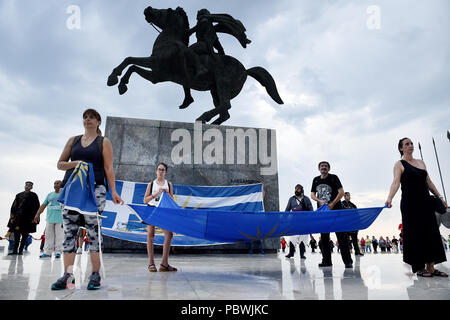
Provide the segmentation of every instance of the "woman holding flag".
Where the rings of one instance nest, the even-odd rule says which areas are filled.
[[[394,177],[386,203],[389,208],[392,207],[392,200],[401,185],[402,195],[400,207],[402,216],[403,234],[403,261],[412,266],[412,272],[422,277],[449,277],[446,273],[440,271],[434,268],[436,264],[446,261],[445,252],[441,242],[439,228],[436,220],[435,213],[431,205],[429,191],[439,198],[447,209],[447,204],[441,196],[429,176],[425,164],[423,160],[413,158],[414,146],[412,141],[408,138],[402,138],[397,145],[401,156],[401,160],[397,161],[394,166]]]
[[[150,206],[157,206],[158,203],[161,197],[164,192],[168,194],[173,200],[173,184],[165,179],[165,175],[167,174],[168,166],[164,163],[159,163],[155,171],[157,178],[148,184],[144,197],[143,202],[148,204]],[[177,269],[169,265],[168,260],[172,238],[173,238],[173,232],[167,230],[163,230],[165,238],[164,239],[162,259],[159,270],[160,272],[173,271],[177,271]],[[149,264],[148,268],[149,272],[158,272],[154,262],[154,244],[155,226],[148,225],[147,230],[148,234],[147,239],[147,250],[149,258]]]
[[[111,193],[113,204],[123,204],[123,201],[116,191],[115,184],[115,176],[113,168],[113,152],[110,140],[106,137],[102,137],[102,133],[99,127],[101,123],[101,116],[95,109],[86,109],[83,114],[83,123],[85,131],[83,135],[71,137],[67,142],[59,159],[57,165],[57,169],[66,171],[61,187],[65,185],[71,177],[72,173],[82,162],[86,162],[92,165],[95,177],[95,197],[98,213],[94,214],[81,214],[84,208],[79,208],[79,211],[63,209],[64,240],[63,245],[64,275],[52,285],[52,290],[60,290],[65,289],[70,285],[74,285],[73,268],[77,248],[76,243],[77,233],[80,226],[84,226],[87,230],[90,248],[90,255],[92,267],[92,274],[87,289],[92,290],[99,289],[101,279],[99,273],[101,265],[101,258],[99,253],[101,249],[99,244],[101,240],[99,217],[103,211],[106,203],[106,187],[108,183]],[[71,189],[69,192],[76,192]]]

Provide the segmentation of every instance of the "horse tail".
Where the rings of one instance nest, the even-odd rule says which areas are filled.
[[[255,79],[264,87],[265,87],[267,92],[272,99],[279,104],[283,104],[284,103],[279,95],[275,82],[273,78],[269,73],[268,71],[261,67],[254,67],[247,70],[247,74],[254,78]]]

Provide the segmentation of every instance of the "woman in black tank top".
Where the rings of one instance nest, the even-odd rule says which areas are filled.
[[[101,121],[101,117],[99,113],[92,109],[87,109],[83,114],[83,123],[85,130],[84,135],[80,136],[71,137],[67,142],[57,164],[57,169],[67,171],[63,183],[64,185],[67,181],[74,168],[82,161],[93,164],[95,177],[95,193],[99,214],[102,214],[106,201],[106,188],[105,177],[109,186],[114,204],[123,204],[123,201],[116,191],[115,184],[115,176],[113,168],[113,152],[111,143],[109,139],[105,137],[101,137],[101,132],[99,128]],[[84,216],[84,226],[86,227],[90,244],[90,254],[93,273],[88,285],[89,290],[100,288],[100,279],[99,272],[101,263],[99,253],[101,249],[99,244],[101,237],[99,222],[98,217],[94,215],[82,215],[77,212],[63,209],[64,241],[63,246],[64,256],[64,276],[51,286],[53,290],[58,290],[65,289],[67,284],[74,283],[73,274],[73,268],[76,252],[76,235],[79,227],[81,216]]]
[[[425,164],[422,160],[412,158],[414,149],[412,141],[408,138],[404,138],[399,141],[398,149],[403,159],[395,163],[394,170],[394,178],[386,204],[389,208],[392,207],[392,200],[401,185],[402,193],[401,203],[400,207],[402,216],[403,232],[403,261],[411,265],[413,273],[417,273],[418,276],[427,277],[437,276],[442,277],[447,277],[448,275],[434,268],[435,264],[447,261],[434,211],[429,200],[429,192],[440,198],[446,208],[447,205],[428,175]]]

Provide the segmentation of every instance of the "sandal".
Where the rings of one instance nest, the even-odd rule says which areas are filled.
[[[155,264],[150,264],[148,267],[149,272],[157,272],[157,268],[156,268]]]
[[[434,276],[444,277],[448,277],[448,275],[447,274],[436,269],[435,269],[433,273],[431,274]]]
[[[165,266],[161,264],[160,265],[159,271],[161,272],[176,271],[177,271],[177,269],[169,265]]]
[[[432,273],[424,269],[424,270],[417,271],[417,276],[426,277],[432,277],[433,275]]]

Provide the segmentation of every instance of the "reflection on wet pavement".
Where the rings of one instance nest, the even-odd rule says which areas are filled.
[[[31,252],[21,256],[8,256],[4,250],[0,251],[0,299],[48,300],[71,299],[77,300],[86,299],[94,300],[98,299],[143,300],[147,299],[170,300],[214,300],[218,299],[249,300],[368,300],[400,300],[417,299],[450,300],[450,278],[419,278],[411,272],[409,266],[403,263],[401,254],[367,254],[362,257],[354,257],[353,268],[346,270],[338,253],[333,253],[333,267],[318,268],[321,257],[320,253],[307,252],[305,260],[301,260],[298,255],[290,259],[285,258],[283,253],[259,255],[235,254],[175,254],[170,257],[170,263],[180,271],[173,273],[148,273],[147,268],[147,258],[145,254],[103,254],[106,277],[102,279],[102,289],[90,292],[86,288],[90,274],[91,267],[87,253],[78,254],[75,261],[74,272],[76,284],[74,289],[59,291],[50,290],[51,284],[63,274],[63,260],[53,258],[39,259],[38,247],[30,246]],[[440,270],[450,274],[450,264],[448,261],[436,266]],[[159,262],[161,257],[157,254],[155,262]]]

